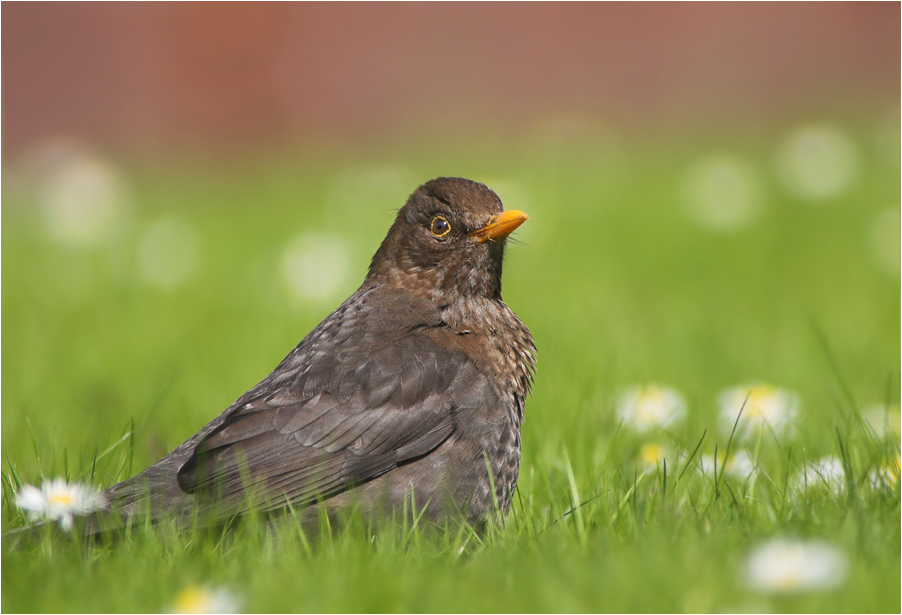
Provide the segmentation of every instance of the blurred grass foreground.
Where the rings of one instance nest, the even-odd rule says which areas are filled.
[[[3,539],[3,611],[805,611],[900,611],[899,383],[900,357],[900,164],[898,113],[881,122],[857,118],[819,119],[763,129],[756,136],[623,139],[596,121],[574,118],[542,122],[521,138],[436,146],[310,151],[216,165],[114,158],[69,142],[50,142],[3,168],[2,518],[4,531],[27,522],[13,502],[22,485],[56,477],[105,487],[142,469],[183,441],[271,370],[303,336],[357,287],[396,210],[420,183],[443,174],[484,181],[512,208],[531,215],[507,250],[503,297],[535,334],[539,349],[538,377],[524,427],[520,486],[509,521],[484,533],[409,527],[373,534],[359,524],[308,536],[289,523],[270,532],[249,522],[217,536],[173,534],[157,527],[135,531],[114,544],[88,547],[62,533],[21,549]]]

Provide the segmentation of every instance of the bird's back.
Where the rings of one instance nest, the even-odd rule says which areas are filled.
[[[172,453],[137,476],[112,487],[105,494],[118,519],[133,515],[199,517],[214,520],[253,509],[272,510],[287,506],[340,508],[354,502],[369,510],[394,507],[410,497],[433,518],[456,513],[471,518],[484,518],[495,501],[506,510],[517,479],[520,451],[519,425],[532,371],[534,346],[527,330],[499,299],[480,311],[492,310],[491,326],[468,321],[472,316],[385,285],[365,284],[299,343],[273,372]],[[510,329],[510,335],[500,336],[494,327]]]

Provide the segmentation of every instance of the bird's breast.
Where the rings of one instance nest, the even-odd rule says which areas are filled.
[[[448,306],[442,313],[442,320],[448,326],[444,334],[449,338],[447,343],[466,355],[497,386],[499,395],[509,403],[517,424],[523,421],[523,402],[530,391],[535,370],[536,348],[529,330],[503,301],[486,299],[468,299]]]

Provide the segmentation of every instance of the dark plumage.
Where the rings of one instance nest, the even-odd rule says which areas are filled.
[[[505,237],[527,217],[520,212],[503,212],[499,198],[484,185],[464,179],[436,178],[417,189],[407,200],[373,259],[362,286],[300,342],[273,372],[187,441],[149,469],[105,492],[114,520],[149,513],[153,517],[198,515],[210,521],[253,509],[266,510],[325,506],[331,511],[355,502],[367,510],[390,509],[410,498],[433,519],[459,514],[471,520],[482,520],[491,512],[494,498],[505,512],[518,479],[520,455],[520,425],[535,366],[535,347],[529,331],[501,299],[501,276]]]

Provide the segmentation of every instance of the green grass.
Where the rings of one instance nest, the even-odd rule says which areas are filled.
[[[772,157],[783,131],[763,128],[760,136],[628,141],[602,147],[602,137],[503,139],[426,149],[399,145],[215,164],[121,162],[134,203],[128,226],[100,247],[64,247],[50,239],[28,184],[11,166],[4,169],[2,252],[2,374],[3,530],[25,524],[13,502],[16,485],[59,475],[105,487],[146,467],[188,437],[262,377],[363,279],[368,260],[391,222],[393,211],[420,182],[438,175],[462,175],[497,186],[508,207],[526,210],[532,216],[505,259],[504,298],[533,332],[539,348],[538,373],[524,428],[520,486],[508,522],[478,535],[465,528],[389,527],[373,532],[358,520],[328,531],[302,533],[289,519],[272,530],[252,520],[220,532],[177,534],[164,527],[138,530],[113,544],[90,548],[60,533],[20,549],[4,538],[2,555],[3,611],[156,611],[170,609],[177,593],[194,584],[229,587],[248,611],[900,611],[900,487],[874,488],[867,475],[899,451],[899,436],[876,437],[859,417],[866,406],[900,404],[900,276],[880,268],[871,243],[875,215],[900,203],[898,151],[888,157],[873,144],[873,127],[862,121],[849,129],[861,157],[858,178],[844,194],[814,206],[788,193],[777,180]],[[729,443],[751,453],[759,469],[750,480],[703,474],[697,459],[728,447],[730,436],[718,425],[718,396],[725,388],[760,381],[797,393],[802,403],[792,432]],[[729,235],[706,232],[683,214],[680,198],[683,177],[697,159],[723,150],[744,158],[758,179],[765,208],[756,223]],[[846,554],[849,574],[838,588],[778,596],[755,591],[743,581],[748,552],[773,537],[824,540]],[[332,298],[318,303],[293,301],[282,284],[280,262],[286,243],[305,230],[339,235],[348,243],[351,275]],[[201,249],[200,271],[189,283],[166,292],[142,279],[137,255],[144,231],[163,214],[178,214],[197,228]],[[674,427],[639,435],[617,421],[616,398],[625,387],[657,382],[680,390],[688,402],[688,418]],[[845,489],[798,488],[792,479],[806,462],[829,454],[844,460]],[[666,469],[642,466],[638,450],[647,442],[667,446]]]

